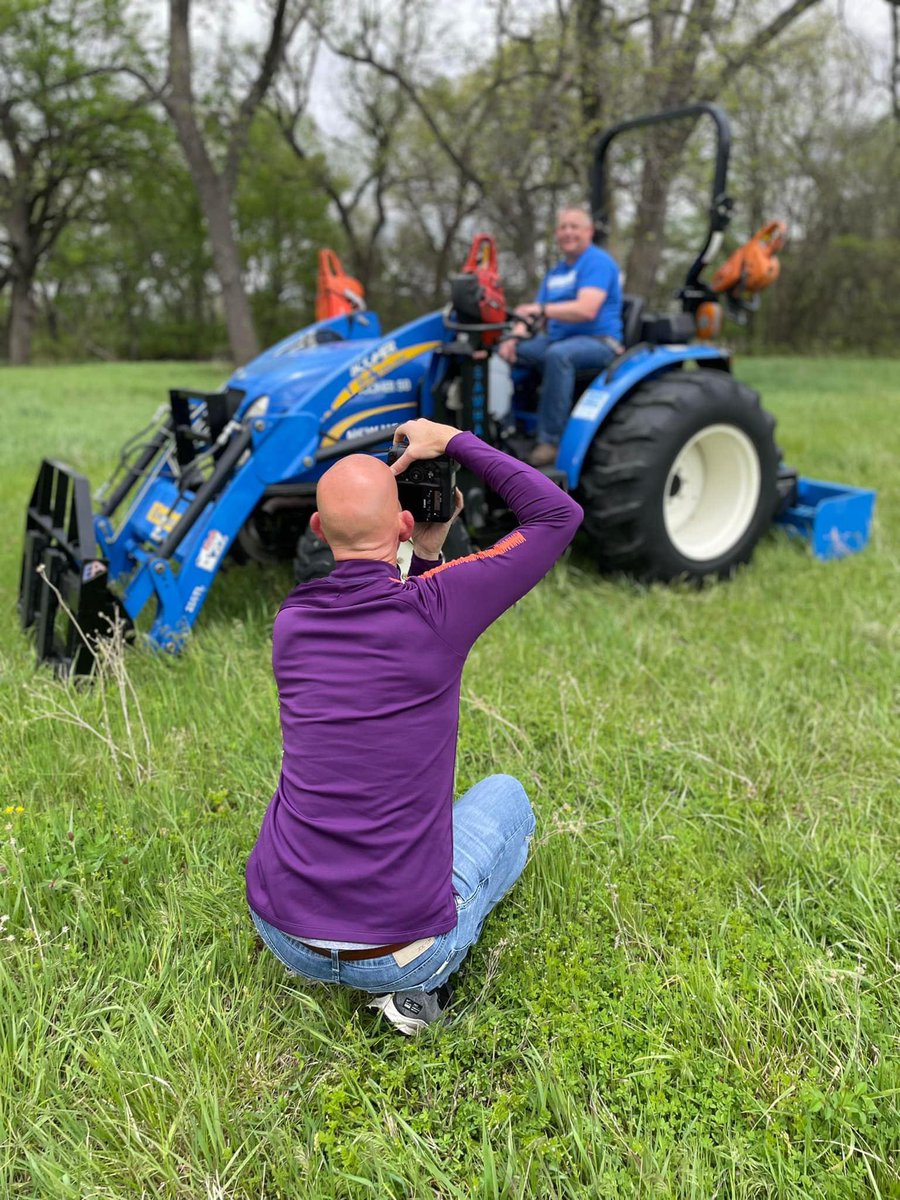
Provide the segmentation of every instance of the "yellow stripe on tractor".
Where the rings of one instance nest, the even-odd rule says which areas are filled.
[[[326,415],[326,419],[331,416],[350,399],[364,391],[378,380],[396,368],[427,352],[432,351],[440,345],[440,341],[430,341],[404,348],[367,368],[352,380],[338,395]]]

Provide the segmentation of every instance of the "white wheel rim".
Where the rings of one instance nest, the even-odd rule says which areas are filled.
[[[734,546],[746,532],[757,509],[761,484],[761,474],[758,456],[752,441],[743,431],[732,425],[718,424],[703,428],[683,446],[672,464],[665,484],[663,512],[666,531],[672,544],[683,557],[702,562],[719,558]]]

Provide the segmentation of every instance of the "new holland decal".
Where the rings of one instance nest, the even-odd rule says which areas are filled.
[[[348,401],[374,384],[383,376],[400,366],[423,354],[435,349],[441,343],[437,340],[417,344],[397,350],[394,343],[390,342],[376,349],[359,364],[350,369],[354,376],[337,396],[322,420],[327,420]]]
[[[347,439],[363,437],[379,431],[392,429],[398,424],[396,420],[388,422],[377,422],[365,425],[360,424],[388,412],[395,412],[399,409],[406,408],[414,412],[415,403],[403,404],[397,401],[358,412],[336,423],[321,436],[331,442],[336,442],[346,434]]]

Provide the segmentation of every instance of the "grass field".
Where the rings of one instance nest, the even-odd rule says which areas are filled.
[[[66,689],[35,668],[14,612],[24,506],[40,456],[54,452],[100,481],[120,442],[146,419],[170,386],[216,387],[223,369],[167,364],[3,371],[0,455],[0,834],[0,1198],[476,1198],[722,1200],[900,1197],[900,845],[898,733],[900,362],[761,359],[737,364],[779,419],[779,443],[804,473],[880,488],[872,541],[862,556],[826,565],[774,533],[734,581],[697,592],[600,580],[577,552],[481,639],[464,674],[458,787],[498,770],[523,778],[539,817],[534,856],[517,889],[492,920],[456,995],[454,1025],[410,1043],[374,1023],[355,994],[303,987],[256,945],[243,901],[243,867],[278,775],[280,744],[269,658],[271,618],[290,583],[289,569],[235,568],[219,579],[187,652],[177,660],[130,651],[127,675],[88,690]]]

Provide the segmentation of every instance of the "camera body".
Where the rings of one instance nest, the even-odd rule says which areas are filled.
[[[446,454],[431,459],[418,460],[396,478],[401,509],[411,512],[416,522],[448,522],[453,515],[455,504],[454,498],[457,463]],[[395,444],[389,451],[387,461],[389,465],[397,461],[405,451],[405,446]]]

